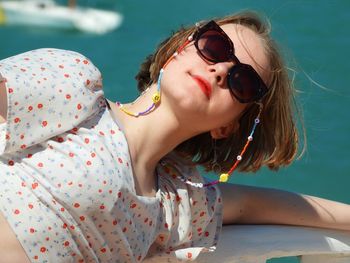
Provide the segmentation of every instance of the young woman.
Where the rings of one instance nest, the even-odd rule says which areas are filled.
[[[0,174],[1,248],[2,256],[19,262],[139,262],[148,257],[171,258],[194,260],[200,252],[214,251],[223,224],[248,223],[300,225],[350,230],[350,206],[319,198],[276,190],[225,184],[233,170],[254,171],[265,165],[273,169],[290,164],[297,152],[298,135],[293,116],[293,87],[277,49],[269,34],[269,27],[254,13],[240,13],[204,23],[179,31],[161,44],[153,55],[149,56],[143,64],[137,77],[142,94],[135,102],[123,105],[109,101],[103,97],[100,73],[87,58],[75,52],[53,49],[35,50],[0,61],[0,94],[2,123],[0,127]],[[220,173],[219,181],[210,182],[200,176],[196,170],[196,164]]]

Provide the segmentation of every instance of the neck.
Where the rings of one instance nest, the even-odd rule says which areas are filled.
[[[154,187],[153,180],[148,180],[153,178],[155,168],[160,159],[173,150],[179,144],[194,135],[189,132],[182,129],[179,121],[167,105],[166,98],[162,99],[160,103],[152,112],[144,116],[133,117],[121,111],[115,104],[111,105],[114,113],[123,126],[125,135],[127,139],[133,167],[134,171],[134,175],[139,184],[139,192],[144,186],[144,189],[151,189]],[[128,111],[136,113],[142,111],[152,103],[152,96],[156,90],[156,86],[152,85],[149,91],[133,103],[123,105]]]

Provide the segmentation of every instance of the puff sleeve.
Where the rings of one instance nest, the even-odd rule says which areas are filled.
[[[101,74],[97,68],[84,56],[76,52],[56,49],[38,49],[7,58],[0,61],[0,80],[5,83],[7,98],[7,118],[0,131],[0,155],[25,149],[71,129],[75,127],[98,111],[99,106],[103,103],[103,96]]]

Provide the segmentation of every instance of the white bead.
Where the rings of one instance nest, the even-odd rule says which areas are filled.
[[[251,137],[250,135],[248,138],[248,141],[252,141],[253,139],[252,135]]]
[[[191,35],[188,37],[188,41],[192,41],[193,39],[193,35]]]
[[[200,183],[199,182],[198,187],[202,188],[204,186],[202,185],[204,184]]]
[[[161,67],[160,73],[163,73],[164,71],[163,67],[162,69]]]
[[[175,52],[173,55],[175,58],[178,54],[178,52]]]
[[[255,120],[255,124],[256,122],[258,124],[260,121],[257,117]]]
[[[241,161],[242,160],[242,156],[238,155],[237,158],[238,161]]]

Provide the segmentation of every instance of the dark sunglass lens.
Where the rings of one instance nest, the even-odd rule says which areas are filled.
[[[226,38],[226,37],[219,33],[219,32],[212,30],[208,30],[199,36],[198,43],[198,50],[205,59],[212,62],[221,62],[228,61],[230,57],[230,44]]]
[[[260,93],[260,82],[257,76],[253,70],[242,65],[235,65],[231,70],[228,80],[228,84],[232,92],[237,99],[241,102],[251,102],[257,99]]]

